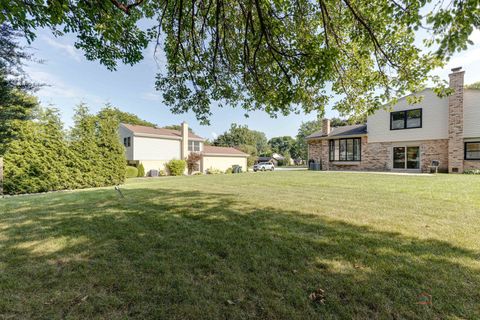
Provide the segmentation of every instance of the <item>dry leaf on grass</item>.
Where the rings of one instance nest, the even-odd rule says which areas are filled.
[[[309,299],[313,302],[322,303],[320,304],[325,304],[325,292],[323,289],[319,288],[317,289],[309,295]]]

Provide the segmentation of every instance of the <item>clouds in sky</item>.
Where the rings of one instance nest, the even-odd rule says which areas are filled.
[[[79,62],[83,59],[81,59],[81,55],[79,52],[73,45],[60,42],[58,39],[54,38],[45,35],[41,37],[43,41],[52,47],[61,51],[76,61]]]
[[[99,104],[105,103],[105,100],[78,87],[70,85],[58,76],[35,67],[28,67],[27,72],[33,81],[44,84],[46,86],[41,87],[36,94],[40,99],[49,103],[54,103],[55,99],[62,98],[78,101],[78,102],[83,101],[90,103]]]

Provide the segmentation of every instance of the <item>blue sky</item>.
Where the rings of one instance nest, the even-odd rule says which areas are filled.
[[[316,118],[316,114],[293,114],[286,117],[280,116],[274,119],[261,112],[250,113],[250,117],[245,119],[243,110],[238,109],[214,107],[210,126],[201,126],[192,113],[177,115],[172,114],[162,102],[161,94],[155,91],[154,86],[155,75],[163,63],[161,57],[156,63],[153,54],[153,48],[148,48],[145,53],[145,59],[139,64],[132,66],[120,65],[116,72],[109,71],[97,62],[85,60],[81,51],[74,48],[74,39],[72,35],[56,38],[47,30],[40,30],[37,38],[31,45],[36,58],[46,61],[42,64],[32,64],[27,67],[27,71],[33,79],[50,85],[36,93],[43,105],[54,106],[60,110],[64,124],[71,126],[74,107],[81,102],[86,103],[93,112],[97,111],[108,102],[124,111],[132,112],[144,119],[155,123],[161,126],[180,123],[186,120],[195,132],[206,138],[211,139],[227,130],[232,122],[248,125],[252,129],[265,132],[268,138],[285,135],[295,136],[301,123]],[[454,56],[445,69],[435,72],[446,80],[451,67],[461,66],[466,70],[465,83],[480,81],[480,31],[476,30],[470,38],[475,44],[466,51]],[[337,116],[337,112],[327,109],[327,117]]]

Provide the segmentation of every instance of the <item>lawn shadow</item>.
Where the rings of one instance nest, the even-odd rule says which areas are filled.
[[[113,318],[242,319],[247,318],[278,319],[341,318],[372,319],[480,317],[480,278],[479,265],[480,253],[453,246],[446,242],[435,240],[421,240],[396,233],[389,233],[298,212],[265,207],[258,208],[231,195],[167,189],[145,189],[125,189],[125,199],[120,199],[114,190],[101,189],[45,196],[11,198],[4,206],[7,212],[0,214],[0,316],[18,318]],[[418,304],[422,292],[432,296],[432,304]]]

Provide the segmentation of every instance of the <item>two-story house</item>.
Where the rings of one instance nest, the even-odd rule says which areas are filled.
[[[125,145],[127,163],[136,166],[142,163],[147,173],[151,170],[164,170],[167,162],[173,159],[181,159],[186,160],[191,152],[196,152],[202,155],[199,167],[200,171],[205,172],[210,168],[224,171],[234,165],[242,166],[243,171],[247,169],[247,159],[248,155],[234,148],[211,146],[204,145],[205,139],[189,131],[188,124],[184,122],[181,126],[181,130],[175,130],[127,124],[120,124],[119,132],[121,141]]]
[[[450,87],[454,89],[454,93],[446,98],[440,98],[429,88],[420,93],[424,98],[422,102],[412,105],[407,103],[406,98],[401,99],[389,110],[379,110],[367,118],[367,124],[330,128],[330,120],[324,119],[322,123],[322,130],[307,137],[309,162],[320,163],[322,170],[360,170],[385,171],[428,172],[433,161],[439,161],[439,171],[454,173],[460,173],[468,169],[480,169],[480,90],[464,88],[464,71],[455,67],[450,75]]]

